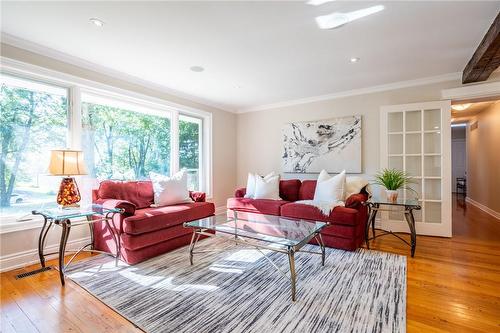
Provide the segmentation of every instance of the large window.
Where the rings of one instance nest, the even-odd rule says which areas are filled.
[[[47,168],[51,149],[66,148],[67,144],[68,124],[68,108],[67,89],[37,82],[14,77],[2,74],[1,79],[0,110],[0,215],[2,221],[7,217],[21,219],[30,217],[31,210],[43,207],[56,206],[55,197],[59,184],[57,177],[47,176]]]
[[[165,111],[163,116],[134,111],[106,105],[82,102],[82,121],[83,125],[82,138],[82,145],[87,166],[92,177],[99,179],[139,180],[148,178],[151,171],[163,174],[170,174],[171,138],[171,128],[170,114]]]
[[[192,190],[199,190],[202,178],[202,169],[200,164],[202,159],[200,154],[202,145],[201,144],[202,137],[201,133],[202,125],[202,119],[180,115],[179,118],[179,166],[181,169],[186,168],[188,176],[188,187]]]
[[[0,224],[22,221],[28,223],[33,219],[32,210],[57,206],[55,197],[60,183],[60,177],[48,176],[50,150],[68,148],[83,150],[89,175],[77,178],[83,204],[90,202],[92,188],[96,186],[99,180],[109,179],[124,180],[137,180],[148,179],[150,171],[170,176],[182,168],[188,171],[188,189],[206,191],[210,196],[210,171],[209,148],[210,115],[201,111],[182,107],[149,97],[121,91],[116,93],[112,87],[108,90],[88,86],[88,81],[81,81],[81,86],[73,81],[58,78],[41,76],[35,73],[26,75],[32,79],[17,77],[17,68],[5,69],[10,73],[4,74],[4,63],[1,76],[0,115]]]

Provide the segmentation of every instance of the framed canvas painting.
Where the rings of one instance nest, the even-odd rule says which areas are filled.
[[[361,173],[361,133],[362,129],[361,124],[361,116],[351,116],[326,120],[288,123],[283,126],[283,153],[282,157],[283,171],[287,173],[317,173],[324,169],[330,173],[338,173],[345,169],[347,173]]]

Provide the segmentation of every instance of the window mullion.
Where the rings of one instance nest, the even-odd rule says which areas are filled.
[[[171,125],[171,175],[179,171],[179,112],[175,110],[172,112]]]
[[[70,98],[69,109],[69,137],[68,146],[74,149],[81,149],[82,126],[81,103],[81,91],[79,87],[74,86],[69,89]]]

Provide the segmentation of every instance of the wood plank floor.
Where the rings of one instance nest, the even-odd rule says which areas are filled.
[[[408,279],[407,324],[408,332],[500,332],[500,222],[475,207],[455,198],[453,210],[453,239],[419,236],[415,258],[408,257]],[[16,274],[36,268],[35,266],[1,274],[1,332],[139,332],[133,325],[68,279],[65,287],[61,288],[57,271],[50,271],[19,280],[14,279]],[[372,241],[371,247],[378,250],[409,255],[409,250],[404,243],[391,236],[385,236]]]

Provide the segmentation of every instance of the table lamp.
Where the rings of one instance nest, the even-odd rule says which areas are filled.
[[[49,174],[56,176],[63,176],[57,197],[57,202],[62,208],[79,207],[78,203],[81,199],[81,198],[76,181],[72,176],[81,175],[86,175],[87,171],[84,163],[82,151],[65,149],[63,150],[51,150],[51,157],[49,167]]]

